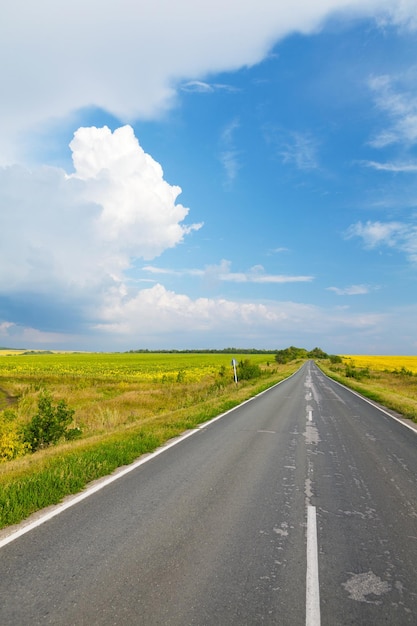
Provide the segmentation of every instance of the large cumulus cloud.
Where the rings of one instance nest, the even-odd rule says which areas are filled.
[[[39,324],[46,327],[52,318],[60,320],[63,328],[65,318],[83,317],[97,306],[97,301],[113,288],[124,292],[124,273],[135,258],[151,259],[181,242],[185,236],[201,225],[184,225],[188,210],[176,201],[181,189],[166,182],[160,165],[141,148],[131,128],[127,126],[112,132],[106,128],[82,128],[77,131],[71,144],[75,172],[70,174],[58,168],[42,167],[30,170],[21,166],[0,168],[0,317],[7,321],[9,315],[20,323],[27,323],[38,310]]]

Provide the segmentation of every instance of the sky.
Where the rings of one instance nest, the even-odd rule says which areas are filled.
[[[16,1],[4,6],[0,30],[0,85],[0,346],[33,349],[113,351],[171,349],[319,347],[333,354],[417,354],[417,5],[415,0],[232,0],[151,0],[107,0],[75,0],[62,6],[50,0]]]

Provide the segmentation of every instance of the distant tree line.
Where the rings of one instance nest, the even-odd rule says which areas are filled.
[[[156,350],[144,349],[133,349],[126,352],[128,353],[144,353],[157,354],[161,353],[172,354],[244,354],[274,354],[278,351],[274,349],[240,348],[228,347],[229,348],[217,349],[185,349],[181,350],[177,349],[160,349]]]
[[[277,363],[284,364],[294,360],[311,359],[328,359],[333,363],[339,363],[343,360],[337,355],[329,355],[319,347],[315,347],[314,349],[309,351],[304,348],[300,348],[293,346],[283,349],[270,349],[242,348],[230,347],[222,349],[188,349],[180,350],[176,349],[168,350],[157,350],[141,349],[129,350],[128,353],[141,353],[192,354],[274,354]]]

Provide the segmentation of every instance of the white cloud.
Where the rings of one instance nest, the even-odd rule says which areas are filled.
[[[346,238],[351,238],[356,236],[361,238],[367,248],[373,248],[380,245],[385,245],[393,248],[398,242],[399,236],[401,236],[404,231],[404,225],[399,222],[392,222],[368,221],[364,224],[359,222],[350,226],[346,234]]]
[[[382,22],[414,27],[416,20],[416,6],[414,0],[294,0],[290,3],[273,0],[248,0],[243,4],[238,0],[202,2],[183,0],[171,3],[160,0],[148,3],[123,0],[105,5],[98,0],[73,0],[57,9],[50,0],[37,0],[28,6],[20,1],[4,4],[0,26],[0,57],[8,60],[0,66],[2,97],[0,103],[0,133],[2,140],[1,161],[10,163],[17,155],[19,144],[25,141],[26,133],[53,118],[61,118],[87,106],[100,107],[126,122],[160,115],[175,103],[176,87],[189,81],[200,81],[204,85],[204,77],[217,72],[229,71],[260,62],[278,40],[294,32],[306,34],[316,32],[328,18],[340,15],[374,17]]]
[[[223,347],[232,345],[246,347],[286,347],[288,342],[312,348],[318,344],[330,352],[351,353],[354,345],[359,346],[367,353],[408,353],[411,345],[416,341],[415,327],[416,307],[389,309],[382,312],[361,312],[339,307],[326,308],[307,304],[288,301],[259,303],[246,301],[240,302],[222,298],[193,298],[168,290],[158,283],[150,289],[141,291],[133,297],[109,299],[101,313],[103,320],[98,329],[111,337],[118,336],[120,342],[128,342],[129,347],[184,347]]]
[[[227,185],[231,185],[236,178],[238,172],[240,168],[239,157],[239,152],[236,150],[230,150],[221,151],[220,157],[220,161],[224,169],[226,176]]]
[[[330,328],[341,324],[343,328],[369,328],[378,323],[384,316],[363,314],[358,315],[341,313],[336,311],[326,312],[316,306],[292,302],[273,302],[263,303],[234,301],[222,298],[193,298],[170,291],[159,283],[151,288],[139,291],[134,297],[121,297],[116,293],[110,293],[100,314],[102,321],[97,327],[105,332],[131,336],[143,341],[147,336],[159,336],[159,341],[164,341],[164,336],[174,336],[177,332],[185,336],[209,337],[221,333],[228,337],[244,336],[247,332],[265,339],[270,335],[270,343],[278,332],[324,332]]]
[[[416,74],[416,67],[406,74],[395,77],[385,75],[374,77],[369,82],[371,88],[374,93],[377,107],[388,116],[390,123],[388,127],[378,132],[370,142],[373,147],[382,148],[394,144],[401,144],[405,146],[414,146],[417,142],[417,93],[415,88]]]
[[[194,93],[213,93],[217,91],[221,91],[234,92],[239,91],[233,86],[221,83],[209,83],[204,81],[196,80],[192,80],[182,84],[180,88],[182,91]]]
[[[417,311],[415,306],[390,309],[379,313],[355,312],[346,307],[327,308],[295,302],[265,302],[235,301],[222,298],[191,298],[186,295],[168,290],[159,283],[149,289],[144,289],[132,294],[117,288],[107,290],[105,297],[95,304],[94,316],[83,335],[46,332],[34,328],[7,322],[0,325],[0,341],[5,345],[30,348],[51,346],[62,349],[113,350],[140,348],[220,348],[228,346],[278,348],[287,346],[289,342],[311,348],[319,344],[329,352],[351,353],[356,344],[366,353],[381,353],[408,354],[411,346],[416,346],[415,322]]]
[[[74,298],[78,306],[85,305],[116,284],[120,289],[126,271],[134,258],[151,259],[182,242],[185,236],[201,225],[184,225],[189,210],[176,202],[181,188],[169,185],[164,179],[161,166],[142,150],[130,127],[123,127],[112,133],[106,128],[84,128],[78,130],[71,144],[74,162],[75,172],[69,175],[61,169],[46,167],[30,170],[17,166],[0,169],[0,295],[5,297],[25,292],[39,295],[37,307],[43,297],[65,301]]]
[[[328,287],[327,290],[332,291],[340,296],[346,295],[350,296],[355,295],[363,295],[368,294],[370,290],[368,286],[364,285],[352,285],[344,288],[332,287]]]
[[[385,163],[381,163],[373,161],[362,161],[363,165],[375,169],[379,171],[385,171],[395,173],[413,173],[417,172],[417,163],[407,162],[409,163],[399,162]]]
[[[189,276],[204,277],[204,270],[196,269],[183,269],[163,268],[150,265],[142,266],[142,270],[148,272],[152,274],[161,275],[169,275],[182,277],[183,276]]]
[[[189,269],[175,270],[168,268],[160,268],[153,266],[144,266],[142,269],[153,274],[160,274],[182,276],[191,276],[209,279],[212,281],[219,281],[241,283],[280,284],[289,283],[312,282],[315,278],[310,275],[265,274],[263,266],[259,265],[255,266],[244,272],[231,272],[231,262],[227,260],[223,260],[217,265],[211,265],[207,266],[203,269]]]
[[[225,171],[227,181],[227,185],[231,185],[235,179],[240,168],[239,155],[240,155],[239,151],[235,148],[234,141],[234,135],[239,126],[239,121],[235,119],[223,129],[221,134],[220,143],[221,148],[220,157],[219,157]]]
[[[289,252],[289,249],[285,247],[276,247],[278,248],[273,249],[268,253],[270,254],[279,254]]]
[[[176,201],[181,189],[177,186],[173,186],[164,181],[162,167],[151,156],[143,151],[129,125],[112,132],[107,128],[82,128],[77,131],[71,144],[75,173],[73,177],[87,182],[85,196],[88,201],[97,203],[103,208],[97,226],[100,238],[117,251],[121,249],[131,257],[151,259],[181,242],[186,234],[201,227],[201,225],[184,226],[182,223],[189,211]]]
[[[281,145],[279,151],[284,163],[293,164],[300,170],[310,170],[319,168],[318,155],[318,145],[317,140],[308,133],[292,132],[286,136]]]
[[[181,90],[189,92],[204,93],[212,93],[215,91],[214,86],[206,82],[200,81],[194,80],[196,81],[189,81],[181,85]]]
[[[366,248],[372,249],[380,246],[384,246],[395,249],[406,254],[412,263],[417,263],[417,225],[412,223],[394,222],[367,221],[365,224],[359,222],[350,226],[346,233],[346,238],[350,238],[357,237],[361,238]]]
[[[233,324],[238,322],[249,324],[263,320],[277,321],[281,316],[270,310],[264,304],[241,303],[220,299],[198,298],[194,300],[185,295],[168,291],[163,285],[158,284],[151,288],[139,291],[132,299],[120,299],[117,293],[111,294],[101,314],[104,323],[98,326],[102,330],[113,332],[141,334],[152,333],[170,334],[177,331],[206,330],[217,328],[226,321]]]
[[[14,323],[5,322],[0,325],[0,340],[7,342],[11,347],[15,347],[14,341],[16,340],[19,344],[19,347],[26,347],[28,348],[40,346],[44,347],[47,346],[54,348],[66,341],[73,342],[77,339],[73,336],[67,335],[63,333],[47,332],[30,327],[21,326]]]
[[[14,327],[14,323],[12,322],[4,322],[0,323],[0,336],[8,333],[10,329]]]

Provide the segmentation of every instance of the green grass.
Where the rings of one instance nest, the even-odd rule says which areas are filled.
[[[144,429],[134,432],[111,436],[99,442],[93,442],[71,449],[62,449],[54,454],[44,455],[28,467],[17,467],[9,473],[1,476],[0,503],[0,528],[16,523],[42,508],[59,502],[67,495],[76,493],[83,489],[88,482],[109,474],[118,467],[130,463],[142,454],[153,451],[162,441],[162,437]]]

